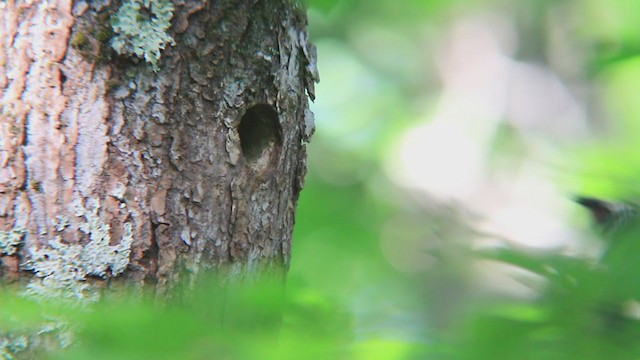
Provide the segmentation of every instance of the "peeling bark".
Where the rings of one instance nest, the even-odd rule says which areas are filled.
[[[175,1],[170,33],[176,44],[165,48],[156,69],[138,57],[113,54],[109,46],[109,21],[125,1],[8,1],[0,4],[0,230],[7,234],[16,229],[24,229],[17,253],[0,253],[2,282],[44,282],[46,276],[38,275],[37,249],[79,253],[67,270],[83,275],[79,281],[103,287],[119,277],[136,287],[150,286],[160,298],[181,282],[192,283],[199,274],[213,269],[235,277],[271,269],[284,274],[289,264],[295,208],[306,170],[305,144],[313,132],[313,116],[308,109],[308,97],[314,98],[313,85],[317,80],[315,49],[308,41],[305,12],[288,0]],[[121,274],[111,264],[105,274],[94,274],[91,257],[98,248],[121,257],[127,251],[128,264]],[[134,240],[129,248],[122,249],[129,232]]]

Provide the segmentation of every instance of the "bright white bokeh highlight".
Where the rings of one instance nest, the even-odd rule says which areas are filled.
[[[387,175],[399,184],[441,201],[456,201],[480,215],[479,225],[481,230],[516,243],[537,248],[572,248],[572,231],[567,228],[565,212],[569,202],[566,194],[556,188],[549,171],[545,166],[561,144],[583,136],[586,131],[586,120],[581,105],[558,77],[547,68],[514,60],[513,53],[515,36],[507,19],[491,14],[474,16],[461,19],[455,24],[435,55],[442,86],[440,97],[433,109],[427,109],[423,123],[409,130],[399,138],[395,149],[388,156],[385,164]],[[499,126],[509,124],[521,137],[525,151],[519,159],[517,168],[507,170],[491,167],[491,148]]]

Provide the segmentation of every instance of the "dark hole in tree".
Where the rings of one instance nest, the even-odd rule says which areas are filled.
[[[277,111],[271,105],[265,104],[260,104],[249,108],[242,118],[238,129],[242,151],[246,160],[251,163],[258,163],[263,164],[271,158],[270,156],[280,144],[280,128]]]

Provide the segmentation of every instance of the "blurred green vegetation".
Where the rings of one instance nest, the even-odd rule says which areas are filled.
[[[637,358],[640,348],[632,341],[638,335],[637,308],[637,244],[625,240],[615,259],[604,265],[588,249],[600,235],[575,217],[586,217],[586,211],[570,204],[570,197],[577,193],[618,200],[636,201],[640,176],[637,146],[640,109],[634,95],[640,90],[640,48],[637,43],[640,31],[634,22],[640,17],[640,3],[633,1],[453,1],[310,1],[310,31],[318,46],[321,77],[315,110],[318,122],[317,134],[310,145],[309,177],[299,208],[290,280],[319,290],[324,296],[348,308],[354,323],[355,337],[350,345],[375,359],[441,358],[446,359],[492,359]],[[562,83],[582,114],[577,121],[558,110],[548,122],[519,123],[515,112],[503,111],[490,121],[490,137],[480,149],[490,181],[505,173],[517,179],[531,163],[544,167],[545,179],[561,202],[563,211],[548,210],[572,231],[579,250],[566,252],[561,247],[533,250],[507,241],[496,248],[477,251],[478,239],[488,236],[474,226],[490,215],[477,212],[476,197],[451,200],[397,180],[394,154],[407,134],[423,124],[436,123],[449,89],[443,63],[452,33],[479,18],[502,45],[502,55],[518,67],[521,63],[547,71]],[[529,291],[526,296],[492,292],[475,275],[484,260],[526,270],[527,274],[506,272]],[[552,107],[554,92],[530,95],[523,107]],[[471,66],[484,62],[479,44],[461,60]],[[410,248],[396,260],[388,242]],[[535,80],[510,87],[516,91],[518,86],[540,86]],[[469,32],[470,42],[487,41]],[[442,157],[455,161],[457,156],[444,152]],[[441,170],[434,168],[424,173],[428,177]],[[625,236],[631,238],[638,233],[634,227]],[[398,351],[378,352],[379,346]],[[515,106],[506,99],[504,107]]]
[[[320,76],[315,105],[317,131],[309,146],[309,172],[298,208],[291,267],[285,296],[268,286],[241,290],[229,323],[210,308],[219,291],[205,288],[188,308],[174,305],[159,307],[128,301],[106,303],[79,315],[61,306],[42,310],[30,302],[10,297],[0,298],[0,325],[15,336],[41,320],[34,314],[46,313],[75,321],[76,344],[55,358],[66,359],[502,359],[637,359],[640,355],[640,302],[640,245],[638,228],[632,225],[614,239],[607,260],[598,260],[605,243],[588,228],[586,211],[571,204],[568,198],[575,193],[634,202],[640,195],[640,152],[637,147],[640,124],[640,45],[640,2],[633,0],[544,0],[527,2],[488,0],[363,1],[308,0],[311,35],[318,46]],[[522,231],[504,233],[483,225],[501,219],[493,210],[507,201],[502,188],[524,183],[525,201],[506,208],[507,224]],[[562,231],[537,234],[540,226],[532,217],[515,218],[519,210],[535,207],[532,199],[542,202],[542,211],[561,225]],[[408,137],[414,135],[423,146],[442,139],[443,147],[429,147],[406,163]],[[439,136],[418,137],[454,124],[453,135],[464,135],[469,141]],[[533,234],[551,246],[542,247],[519,242],[516,234]],[[251,319],[283,312],[283,319],[256,325]],[[0,341],[0,356],[13,348]],[[413,169],[425,168],[410,180],[406,180]]]

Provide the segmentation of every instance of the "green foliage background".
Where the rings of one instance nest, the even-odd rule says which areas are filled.
[[[351,0],[309,0],[310,33],[318,46],[320,78],[315,106],[317,131],[309,146],[309,172],[298,210],[290,274],[285,297],[268,285],[239,290],[235,300],[236,322],[224,322],[211,308],[219,295],[218,289],[204,287],[191,305],[156,307],[143,302],[119,301],[105,303],[90,311],[77,312],[51,304],[46,308],[6,295],[0,299],[0,324],[5,332],[0,345],[0,357],[12,357],[7,335],[26,333],[26,328],[39,324],[41,312],[76,321],[77,344],[52,358],[66,359],[341,359],[636,359],[640,354],[638,311],[640,260],[634,225],[609,240],[618,244],[607,261],[599,262],[592,256],[523,250],[509,246],[478,251],[471,242],[479,234],[474,224],[477,214],[469,214],[463,205],[436,201],[392,181],[386,163],[403,135],[425,119],[441,95],[434,46],[447,41],[446,33],[458,18],[472,14],[500,13],[512,22],[518,42],[513,58],[551,68],[562,80],[592,89],[591,103],[582,104],[589,121],[573,141],[559,142],[538,134],[535,139],[553,149],[544,158],[554,185],[568,194],[582,193],[605,198],[634,200],[638,195],[640,160],[637,142],[640,125],[640,26],[640,2],[633,0],[550,0],[528,1],[468,0]],[[510,171],[538,149],[522,139],[533,135],[512,129],[498,118],[497,134],[486,150],[493,170]],[[503,262],[535,276],[519,279],[530,291],[526,298],[490,293],[473,279],[477,261]],[[380,238],[397,238],[400,247],[412,238],[415,245],[417,271],[402,271],[388,257]],[[553,64],[549,51],[554,26],[570,28],[559,48],[566,48],[570,67]],[[588,233],[577,209],[565,218],[592,246],[599,235]],[[252,319],[283,310],[283,320],[256,325]]]
[[[345,358],[398,359],[428,358],[445,359],[634,359],[639,357],[637,310],[639,265],[636,226],[629,226],[607,241],[616,243],[608,260],[599,263],[591,256],[521,250],[509,247],[476,252],[470,242],[477,235],[463,209],[448,209],[440,202],[432,208],[417,205],[411,190],[402,189],[388,178],[384,163],[403,132],[426,120],[420,114],[438,100],[440,88],[432,44],[446,41],[446,33],[457,19],[472,14],[497,13],[507,17],[515,29],[518,45],[512,56],[516,60],[550,68],[566,83],[580,83],[594,91],[582,105],[587,118],[586,131],[570,141],[555,144],[552,136],[522,133],[501,125],[487,151],[496,161],[489,162],[496,172],[517,168],[522,158],[539,155],[523,138],[538,137],[553,150],[541,156],[554,185],[569,198],[576,193],[617,200],[634,201],[638,196],[638,143],[640,108],[636,99],[640,86],[640,30],[635,24],[640,15],[640,3],[633,1],[417,1],[310,1],[310,29],[319,48],[321,79],[315,109],[318,122],[317,134],[310,146],[310,172],[298,215],[291,277],[347,310],[354,333]],[[482,258],[508,264],[538,275],[535,281],[522,280],[534,292],[527,299],[487,295],[474,284],[472,263]],[[386,230],[400,239],[407,236],[426,239],[437,232],[446,244],[421,248],[439,260],[433,268],[408,274],[388,264],[379,241]],[[568,35],[558,47],[566,49],[572,65],[566,69],[550,54],[554,40],[553,28],[566,27]],[[593,244],[594,235],[576,215],[585,215],[576,207],[562,220],[576,229],[586,244]]]

